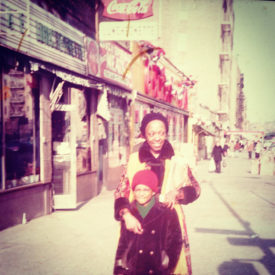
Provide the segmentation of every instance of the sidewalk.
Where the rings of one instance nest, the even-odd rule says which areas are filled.
[[[241,153],[234,157],[227,157],[227,167],[222,168],[222,174],[210,173],[207,172],[207,167],[208,161],[202,161],[199,165],[204,167],[201,180],[201,186],[202,192],[200,198],[192,204],[184,207],[186,216],[191,248],[193,272],[194,275],[211,275],[215,274],[224,275],[262,275],[275,274],[275,258],[274,254],[275,240],[275,224],[274,220],[275,210],[275,177],[253,175],[249,173],[250,168],[250,164],[245,153]]]
[[[275,238],[275,225],[274,221],[275,207],[275,177],[266,177],[254,176],[248,173],[249,164],[245,157],[241,155],[235,158],[228,158],[228,166],[222,169],[222,174],[208,173],[208,161],[200,161],[198,165],[198,177],[201,184],[202,192],[200,198],[192,204],[184,206],[190,241],[194,275],[227,275],[231,274],[250,275],[264,275],[275,274],[275,268],[272,264],[275,260],[274,256]],[[114,256],[119,234],[119,223],[113,219],[113,191],[104,190],[99,196],[94,198],[77,211],[57,211],[50,215],[33,220],[25,224],[12,227],[0,232],[0,274],[7,275],[21,274],[66,275],[75,274],[108,275],[112,274]]]
[[[42,275],[51,274],[82,274],[101,275],[112,274],[114,252],[116,247],[119,230],[119,224],[113,219],[113,192],[108,191],[103,191],[100,196],[93,199],[77,211],[57,211],[50,215],[35,219],[26,224],[13,227],[0,232],[0,274],[7,275],[22,274],[44,274]]]

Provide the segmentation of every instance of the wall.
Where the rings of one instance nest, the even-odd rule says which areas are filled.
[[[91,173],[87,173],[80,175],[77,176],[77,189],[76,187],[77,193],[77,203],[78,203],[89,200],[94,197],[98,195],[99,191],[99,188],[97,184],[97,173],[95,172],[89,172]]]
[[[46,184],[38,184],[31,186],[20,187],[15,189],[11,189],[11,190],[4,193],[0,193],[0,231],[11,226],[22,223],[23,216],[24,212],[26,216],[26,221],[29,221],[35,218],[45,215],[50,214],[52,209],[52,204],[51,187],[50,182]]]

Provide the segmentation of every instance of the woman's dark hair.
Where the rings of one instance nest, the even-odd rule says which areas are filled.
[[[141,123],[141,127],[140,128],[141,133],[145,138],[145,130],[148,123],[154,120],[158,120],[162,121],[165,125],[166,129],[166,133],[168,133],[168,128],[169,130],[168,124],[168,120],[160,113],[151,112],[151,113],[146,114],[143,119]]]

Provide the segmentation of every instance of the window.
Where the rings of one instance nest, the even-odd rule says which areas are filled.
[[[222,51],[225,52],[230,52],[232,48],[232,40],[231,29],[231,25],[229,24],[222,24],[221,27],[222,44]]]
[[[39,181],[40,167],[39,140],[39,93],[38,89],[32,88],[34,81],[29,81],[34,79],[32,76],[16,70],[11,70],[7,73],[3,74],[2,83],[4,95],[1,103],[2,111],[2,145],[4,149],[4,166],[1,171],[5,177],[1,177],[6,181],[2,185],[2,189],[8,189],[28,184],[34,183]]]
[[[230,65],[230,58],[228,54],[221,54],[220,57],[220,65],[221,79],[222,83],[225,83],[229,81]]]
[[[76,119],[77,129],[76,134],[77,152],[77,173],[79,174],[91,171],[91,157],[90,134],[90,122],[89,124],[90,118],[90,99],[89,95],[86,90],[84,93],[82,90],[74,89],[73,91],[75,94],[75,99],[77,99],[78,105],[78,111],[76,114]]]

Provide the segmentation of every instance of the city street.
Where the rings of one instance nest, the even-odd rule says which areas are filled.
[[[264,275],[275,274],[275,177],[254,175],[249,172],[250,163],[245,152],[233,157],[227,157],[227,165],[220,174],[208,173],[208,161],[204,160],[198,163],[198,177],[200,181],[202,190],[200,198],[194,203],[184,207],[186,216],[191,248],[194,275],[231,275]],[[101,194],[74,211],[57,211],[50,215],[39,218],[17,226],[12,227],[0,232],[0,274],[6,275],[23,274],[67,274],[111,275],[119,230],[119,223],[113,219],[113,191],[103,190]]]

